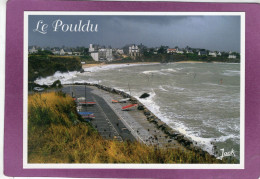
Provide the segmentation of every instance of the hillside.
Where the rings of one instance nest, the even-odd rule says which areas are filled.
[[[72,98],[60,92],[52,92],[50,93],[37,93],[29,96],[28,101],[28,159],[29,163],[225,163],[228,161],[224,161],[217,160],[213,157],[207,154],[202,155],[193,151],[182,151],[174,149],[159,149],[136,142],[131,142],[127,141],[123,142],[119,142],[111,140],[104,140],[90,124],[82,121],[81,117],[76,113],[76,105]]]

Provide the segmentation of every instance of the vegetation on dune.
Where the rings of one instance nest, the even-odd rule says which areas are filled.
[[[226,161],[217,160],[213,157],[207,154],[201,155],[193,151],[186,150],[184,151],[173,149],[159,149],[136,142],[119,142],[111,140],[104,140],[89,123],[82,122],[81,118],[76,111],[76,105],[72,98],[60,92],[52,92],[50,93],[38,93],[29,96],[28,103],[28,159],[29,163],[221,163]]]

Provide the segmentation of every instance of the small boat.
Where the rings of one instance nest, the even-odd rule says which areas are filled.
[[[85,99],[85,97],[80,97],[76,99],[79,101],[84,101]]]
[[[93,112],[79,112],[77,113],[81,115],[83,119],[94,119],[95,117]]]
[[[87,102],[83,101],[78,103],[81,105],[84,105],[91,106],[96,104],[96,102]]]
[[[124,106],[123,105],[122,110],[130,110],[132,108],[137,106],[139,104],[129,104],[131,105]]]
[[[130,100],[130,98],[123,98],[125,99],[117,100],[112,100],[112,103],[124,103]]]

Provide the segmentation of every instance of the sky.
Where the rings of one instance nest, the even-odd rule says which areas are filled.
[[[162,45],[173,47],[177,46],[181,48],[188,46],[195,48],[203,48],[216,51],[231,51],[240,52],[240,16],[96,16],[84,15],[86,16],[70,15],[65,16],[63,15],[29,15],[29,46],[36,45],[42,47],[63,47],[61,46],[72,47],[83,46],[87,47],[91,44],[97,44],[106,46],[110,45],[114,48],[121,48],[128,44],[142,44],[148,47],[159,47]],[[63,24],[66,31],[67,24],[73,27],[77,24],[79,25],[80,19],[83,25],[89,22],[95,27],[97,23],[97,32],[69,32],[71,31],[63,32],[62,29]],[[45,29],[46,33],[45,34],[38,32],[42,30],[43,24],[47,24],[49,26]],[[54,31],[53,23],[57,22],[59,19],[56,31]],[[42,23],[37,28],[37,24],[42,19]]]

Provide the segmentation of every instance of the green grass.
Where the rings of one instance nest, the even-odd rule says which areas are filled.
[[[223,161],[217,160],[213,157],[207,154],[201,155],[193,151],[187,150],[183,151],[174,149],[159,149],[136,142],[119,142],[111,140],[104,140],[90,124],[82,122],[76,111],[76,106],[72,98],[60,92],[58,93],[52,92],[50,93],[43,93],[30,95],[28,101],[28,159],[29,163],[225,163],[228,161]]]

